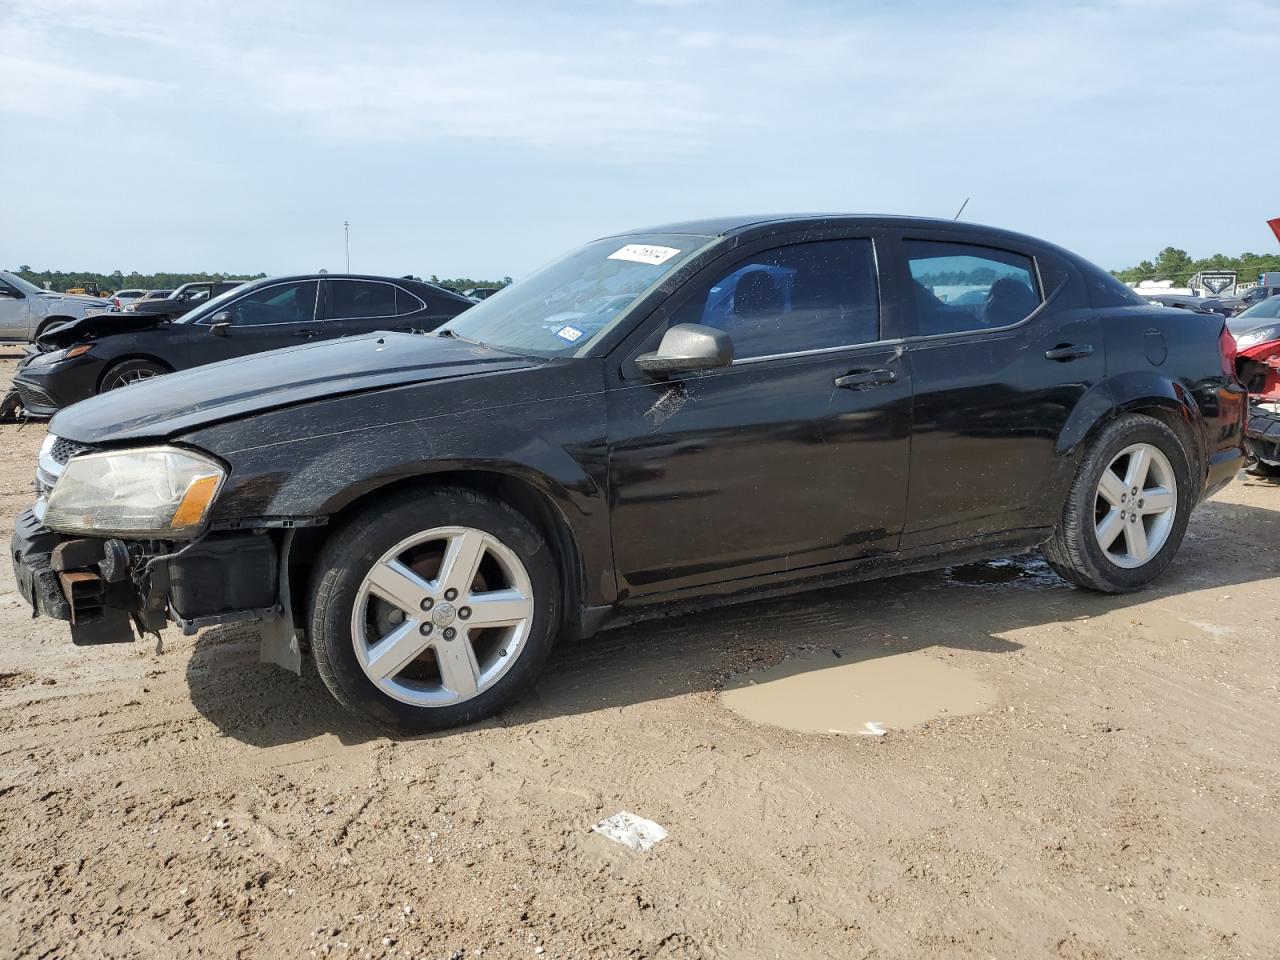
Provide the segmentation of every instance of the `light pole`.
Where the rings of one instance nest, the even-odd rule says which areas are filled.
[[[350,273],[349,233],[349,221],[344,220],[344,233],[346,256],[346,272]]]

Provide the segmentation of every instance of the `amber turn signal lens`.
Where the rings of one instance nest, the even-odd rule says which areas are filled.
[[[214,495],[220,478],[216,476],[205,476],[193,480],[187,489],[180,504],[174,514],[170,525],[174,528],[183,528],[199,524]]]

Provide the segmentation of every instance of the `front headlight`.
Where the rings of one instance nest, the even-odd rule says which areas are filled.
[[[37,366],[50,365],[90,353],[93,344],[78,344],[73,346],[53,351],[34,354],[28,365]]]
[[[1237,349],[1247,349],[1272,340],[1280,339],[1280,324],[1273,324],[1253,329],[1236,338]]]
[[[211,458],[173,447],[155,447],[75,456],[69,462],[50,493],[43,519],[45,525],[60,532],[176,539],[189,538],[198,533],[226,475],[224,468]]]

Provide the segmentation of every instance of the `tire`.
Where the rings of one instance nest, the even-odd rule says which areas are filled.
[[[401,733],[417,733],[451,728],[488,717],[518,697],[535,679],[550,653],[561,620],[561,601],[558,568],[543,537],[525,516],[504,502],[467,489],[446,487],[400,491],[368,506],[349,519],[324,545],[313,574],[308,615],[313,655],[320,677],[337,700],[353,712]],[[477,629],[482,607],[501,625]],[[468,568],[477,571],[467,587],[457,586],[465,582]],[[471,565],[457,558],[480,557]]]
[[[1060,524],[1042,549],[1048,562],[1060,576],[1077,586],[1107,593],[1135,591],[1149,584],[1167,568],[1181,544],[1196,498],[1189,458],[1179,438],[1167,425],[1149,416],[1130,413],[1105,426],[1081,462],[1064,505]],[[1135,497],[1122,472],[1131,482],[1136,478],[1131,470],[1142,470],[1143,455],[1149,465]],[[1167,489],[1171,481],[1177,490]]]
[[[143,359],[133,359],[119,362],[107,369],[100,382],[98,392],[103,393],[171,372],[169,368],[157,362]]]

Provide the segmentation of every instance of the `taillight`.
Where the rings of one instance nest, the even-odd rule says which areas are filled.
[[[1237,345],[1234,337],[1230,330],[1224,326],[1219,337],[1219,346],[1223,372],[1229,379],[1234,380],[1236,376]]]

